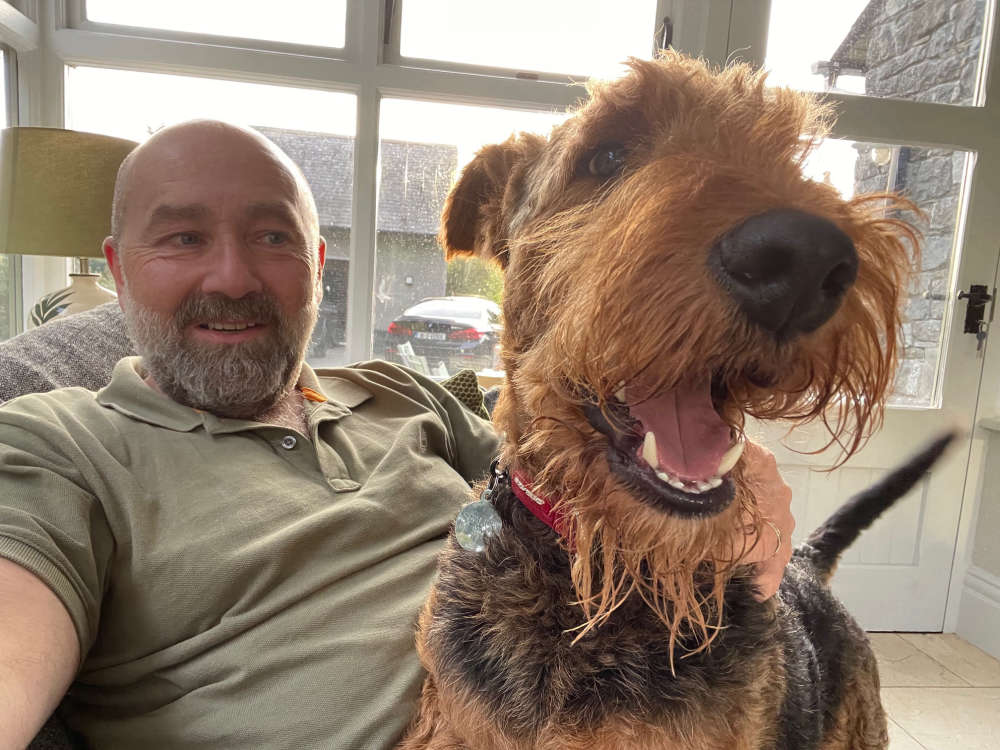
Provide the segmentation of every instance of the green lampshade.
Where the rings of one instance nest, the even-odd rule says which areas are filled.
[[[102,241],[110,232],[110,218],[115,178],[122,160],[137,144],[131,141],[96,134],[51,128],[18,127],[0,130],[0,253],[102,258]]]

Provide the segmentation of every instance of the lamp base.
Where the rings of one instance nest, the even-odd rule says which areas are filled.
[[[70,286],[44,295],[31,309],[29,327],[37,327],[57,317],[77,313],[117,299],[117,294],[97,284],[100,275],[89,273],[70,273]]]

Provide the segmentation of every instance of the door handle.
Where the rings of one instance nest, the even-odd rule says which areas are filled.
[[[976,284],[971,284],[969,290],[960,293],[957,298],[967,300],[967,306],[964,324],[964,333],[976,335],[978,343],[977,350],[981,350],[987,334],[988,323],[985,318],[986,303],[995,302],[996,294],[995,287],[990,294],[986,285]],[[991,322],[993,317],[993,308],[991,305],[990,318]]]

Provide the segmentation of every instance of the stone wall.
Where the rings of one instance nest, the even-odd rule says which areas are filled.
[[[944,149],[898,147],[895,159],[880,167],[872,158],[872,144],[859,144],[855,186],[857,193],[890,189],[901,192],[915,202],[927,215],[920,227],[924,234],[920,268],[913,281],[904,330],[904,345],[893,404],[927,404],[932,399],[939,358],[948,281],[966,159],[966,153]],[[867,50],[866,93],[873,96],[966,105],[973,104],[986,0],[873,0],[874,15]]]

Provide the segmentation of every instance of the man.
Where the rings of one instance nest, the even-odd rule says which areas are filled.
[[[484,473],[497,443],[491,429],[432,381],[384,363],[364,363],[320,379],[303,361],[317,307],[325,251],[311,195],[298,169],[274,146],[250,130],[199,120],[162,130],[131,154],[119,173],[112,230],[104,248],[139,357],[123,359],[109,385],[96,394],[74,388],[16,399],[0,412],[0,748],[26,745],[69,687],[63,712],[93,746],[391,748],[409,719],[423,677],[413,647],[414,619],[433,576],[435,555],[470,481]],[[773,515],[789,530],[786,491],[771,463],[760,461],[761,483],[779,499]],[[787,558],[770,540],[758,545],[757,559],[769,559],[762,587],[772,594]]]

